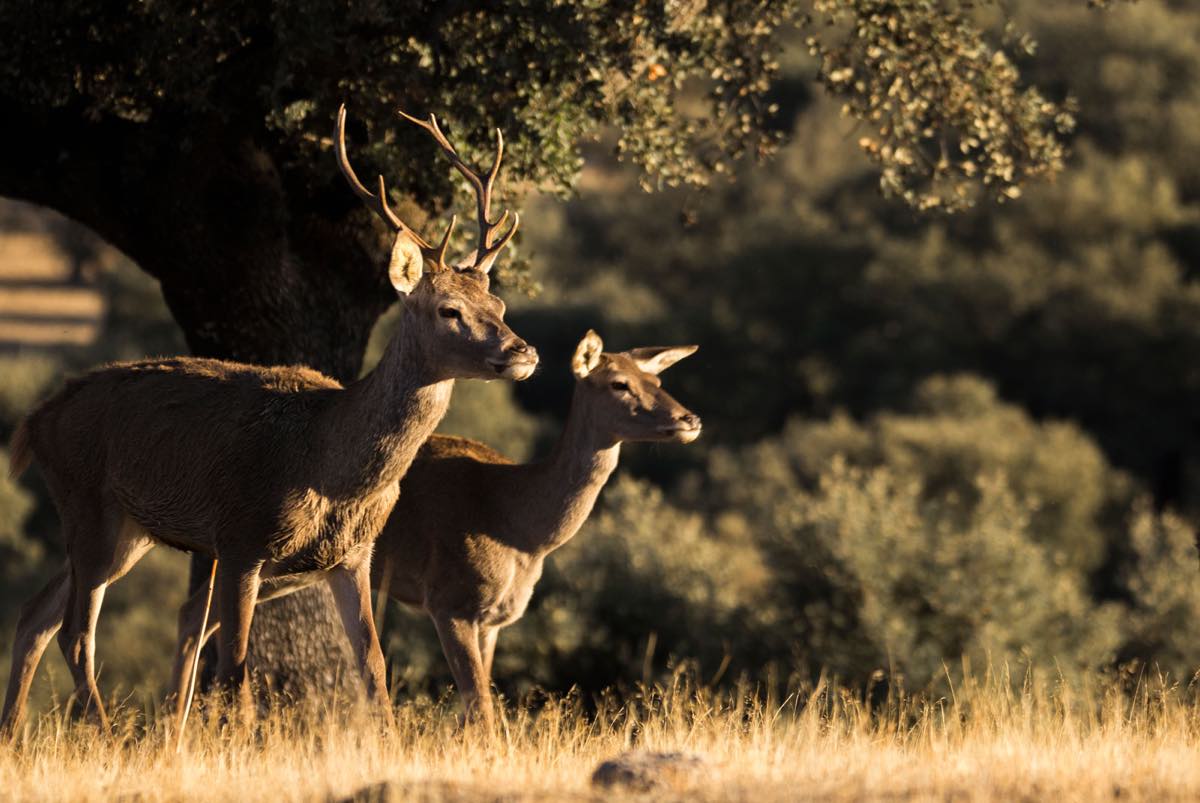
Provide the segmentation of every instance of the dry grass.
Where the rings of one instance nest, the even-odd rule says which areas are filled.
[[[29,728],[19,746],[0,749],[0,798],[19,800],[341,800],[554,800],[622,797],[589,787],[589,776],[599,761],[630,749],[691,751],[706,758],[710,776],[690,788],[653,791],[652,799],[723,800],[1002,800],[1193,799],[1200,795],[1200,710],[1193,689],[1154,681],[1126,694],[1112,685],[1028,683],[1014,692],[1002,681],[988,680],[963,684],[945,698],[893,698],[874,712],[854,694],[825,686],[780,702],[691,690],[684,686],[618,701],[610,698],[587,716],[578,700],[552,700],[508,710],[500,735],[491,741],[458,728],[453,711],[444,705],[415,703],[398,708],[396,731],[389,733],[362,714],[270,715],[251,733],[225,729],[200,716],[190,725],[185,751],[176,756],[167,723],[125,711],[121,739],[101,738],[88,725],[68,724],[49,714]]]

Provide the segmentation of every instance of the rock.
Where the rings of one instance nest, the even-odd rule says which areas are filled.
[[[638,791],[662,789],[680,790],[697,785],[708,773],[709,768],[704,759],[697,755],[679,752],[652,752],[630,751],[600,764],[594,772],[591,779],[593,785],[606,788],[619,786]]]

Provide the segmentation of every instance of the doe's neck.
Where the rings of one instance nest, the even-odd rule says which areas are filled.
[[[591,512],[601,490],[619,462],[620,442],[601,429],[577,387],[564,429],[553,451],[546,459],[528,465],[521,493],[523,499],[516,514],[523,519],[524,548],[531,552],[546,554],[564,545],[576,534]]]

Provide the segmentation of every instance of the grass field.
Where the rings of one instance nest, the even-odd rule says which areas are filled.
[[[396,729],[390,733],[363,714],[270,715],[251,731],[224,730],[203,716],[193,719],[181,754],[165,722],[127,709],[117,738],[103,737],[85,724],[65,724],[51,713],[28,727],[20,744],[0,750],[0,798],[18,800],[494,800],[649,799],[773,801],[796,800],[1155,800],[1200,798],[1200,713],[1195,688],[1142,678],[1121,692],[1115,683],[1026,682],[1015,688],[1001,680],[966,681],[942,698],[893,696],[873,710],[855,694],[826,685],[779,700],[693,690],[681,683],[670,689],[604,701],[586,716],[578,700],[544,699],[535,706],[509,708],[496,737],[461,730],[450,705],[413,703],[398,707]],[[705,770],[649,792],[596,789],[588,781],[597,763],[631,749],[688,751],[704,758]]]

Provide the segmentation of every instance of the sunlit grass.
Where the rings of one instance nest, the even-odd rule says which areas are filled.
[[[826,683],[774,700],[747,689],[726,693],[692,688],[681,678],[673,687],[622,697],[613,694],[587,705],[579,698],[543,698],[507,708],[494,738],[460,728],[454,707],[444,702],[401,704],[394,731],[362,711],[274,712],[249,731],[221,727],[217,717],[200,715],[191,722],[180,754],[166,718],[126,709],[118,715],[117,738],[107,739],[85,724],[66,723],[54,712],[29,725],[17,746],[0,749],[0,798],[27,800],[325,800],[330,799],[457,800],[613,798],[613,792],[591,788],[588,778],[599,762],[629,749],[687,751],[704,757],[709,771],[690,786],[653,791],[652,799],[779,801],[803,799],[1071,800],[1196,798],[1200,793],[1200,715],[1195,688],[1156,678],[1101,680],[1073,685],[1031,677],[1021,684],[993,677],[960,681],[946,697],[891,695],[873,707],[860,695]]]

